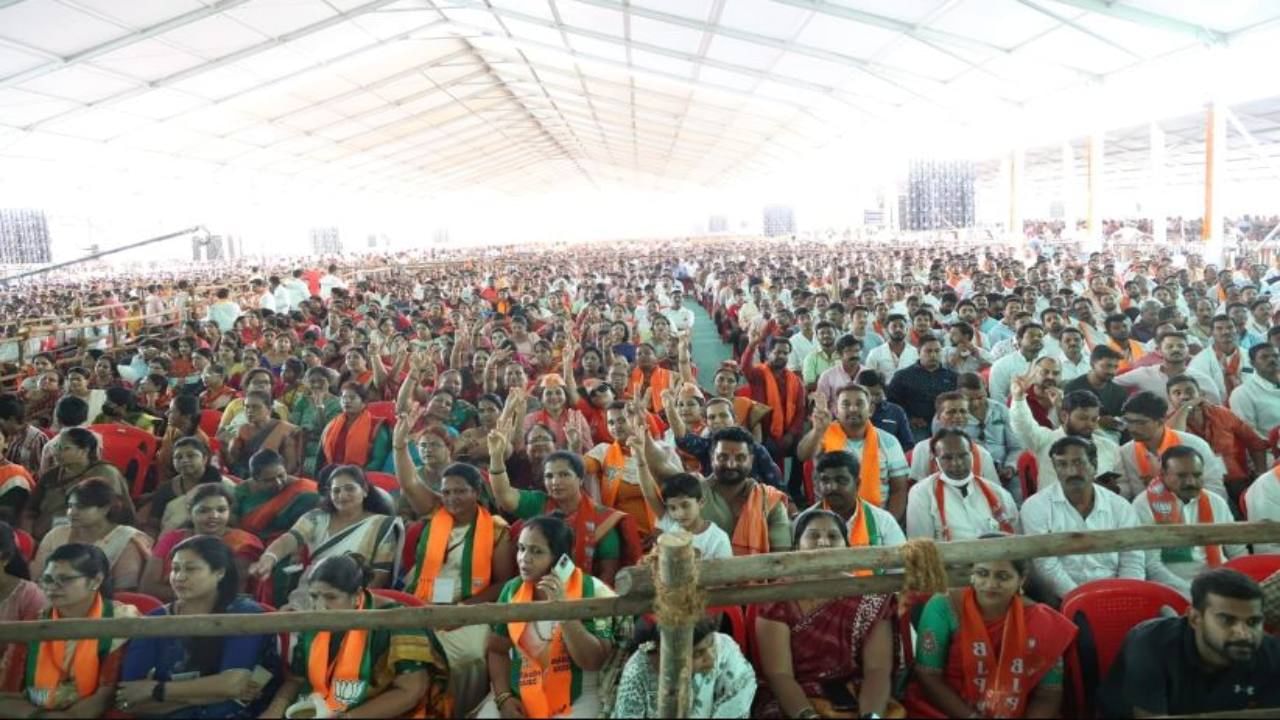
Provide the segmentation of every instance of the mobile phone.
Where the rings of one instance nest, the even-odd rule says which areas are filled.
[[[562,554],[556,563],[553,567],[551,572],[560,579],[562,583],[567,584],[575,569],[573,561],[567,554]]]

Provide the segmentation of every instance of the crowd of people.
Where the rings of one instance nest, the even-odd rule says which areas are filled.
[[[610,597],[619,570],[639,563],[662,532],[688,532],[701,558],[1164,525],[1280,520],[1280,265],[1240,260],[1225,269],[1161,249],[1037,256],[1020,247],[824,245],[742,238],[624,246],[457,251],[430,257],[349,258],[323,265],[284,260],[150,276],[44,277],[3,299],[5,389],[0,402],[0,620],[368,609],[421,604],[520,603]],[[1280,552],[1276,543],[1124,551],[975,563],[965,586],[929,598],[889,595],[770,602],[737,609],[746,631],[732,637],[733,612],[712,613],[694,629],[691,717],[1060,717],[1068,710],[1063,668],[1078,625],[1059,611],[1064,600],[1098,580],[1127,579],[1163,586],[1191,604],[1185,616],[1155,618],[1135,629],[1089,704],[1117,717],[1280,706],[1280,642],[1263,628],[1280,626],[1280,574],[1255,579],[1235,569],[1236,558]],[[657,717],[659,635],[651,616],[411,630],[324,630],[277,637],[103,639],[9,644],[0,656],[0,715],[18,717]]]

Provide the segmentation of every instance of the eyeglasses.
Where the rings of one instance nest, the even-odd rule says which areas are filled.
[[[75,580],[87,577],[83,575],[57,575],[43,574],[38,579],[39,584],[46,587],[54,587],[63,588]]]

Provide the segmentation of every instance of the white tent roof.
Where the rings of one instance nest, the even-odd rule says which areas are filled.
[[[61,160],[103,154],[127,165],[137,158],[167,157],[292,177],[324,177],[351,188],[416,195],[470,187],[522,192],[575,182],[636,187],[713,186],[743,175],[758,175],[842,136],[922,113],[964,123],[1023,108],[1066,89],[1102,84],[1111,76],[1165,58],[1230,45],[1245,36],[1280,31],[1280,3],[1242,0],[143,0],[0,0],[0,156]]]

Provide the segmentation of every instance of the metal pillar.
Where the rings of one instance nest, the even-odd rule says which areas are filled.
[[[1104,134],[1100,131],[1095,131],[1087,138],[1086,153],[1086,188],[1087,236],[1084,245],[1087,251],[1101,250],[1103,238],[1101,211],[1102,178],[1104,169]]]
[[[1205,164],[1205,183],[1204,212],[1201,238],[1205,245],[1204,250],[1206,262],[1222,264],[1224,245],[1223,230],[1223,213],[1221,205],[1221,188],[1225,178],[1224,174],[1226,150],[1226,120],[1221,111],[1220,103],[1211,100],[1206,109]]]
[[[1074,159],[1074,149],[1071,141],[1064,141],[1061,146],[1062,181],[1060,190],[1062,210],[1062,218],[1064,226],[1063,239],[1070,238],[1077,236],[1077,204],[1075,188]]]
[[[1020,244],[1025,244],[1027,239],[1023,227],[1022,196],[1025,168],[1025,150],[1019,147],[1011,151],[1008,159],[1009,175],[1008,189],[1009,193],[1008,220],[1010,231]]]
[[[1152,224],[1152,235],[1155,242],[1161,245],[1167,243],[1167,223],[1165,201],[1165,134],[1159,124],[1153,121],[1149,127],[1150,151],[1150,173],[1147,205]]]

